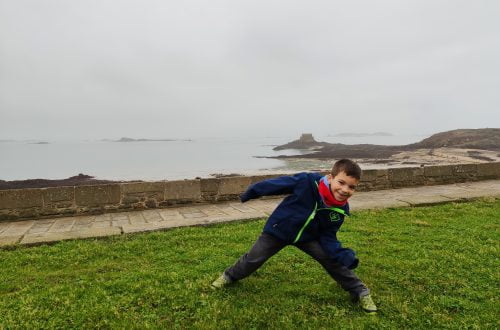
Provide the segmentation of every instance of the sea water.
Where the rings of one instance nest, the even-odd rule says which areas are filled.
[[[215,174],[250,174],[294,170],[295,163],[266,157],[282,155],[301,154],[295,150],[273,151],[273,147],[297,139],[297,137],[266,137],[254,138],[232,137],[230,138],[204,138],[188,140],[131,142],[95,141],[51,141],[41,144],[36,141],[0,141],[0,180],[49,179],[62,179],[82,173],[93,176],[98,179],[117,180],[159,180],[192,179],[196,177],[208,177]],[[315,136],[316,140],[334,143],[356,144],[365,143],[392,145],[417,142],[425,137],[413,135],[406,136],[367,136],[355,137]]]

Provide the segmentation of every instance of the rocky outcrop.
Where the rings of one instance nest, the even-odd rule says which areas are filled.
[[[500,150],[500,128],[487,128],[483,129],[459,129],[435,134],[417,143],[409,145],[407,147],[416,148],[437,148],[444,147],[455,148],[472,149],[495,150]]]
[[[100,180],[96,179],[92,176],[87,175],[79,173],[81,174],[64,179],[57,179],[53,180],[49,179],[34,179],[20,180],[8,181],[0,180],[0,190],[13,189],[40,188],[70,186],[95,185],[100,184],[119,183],[124,181]]]
[[[500,128],[487,128],[485,129],[459,129],[435,134],[417,143],[406,145],[392,146],[368,144],[358,144],[354,145],[336,144],[315,141],[311,134],[303,134],[301,139],[293,141],[287,144],[274,148],[274,150],[295,149],[311,149],[315,151],[302,155],[279,156],[271,158],[291,158],[336,159],[343,158],[372,159],[386,158],[404,151],[413,151],[419,149],[455,148],[487,150],[500,151]]]
[[[301,135],[301,137],[297,140],[295,140],[289,143],[273,148],[273,150],[279,151],[280,150],[290,149],[307,150],[312,150],[320,148],[329,145],[329,143],[323,142],[319,142],[315,140],[312,134],[308,133],[305,133]]]

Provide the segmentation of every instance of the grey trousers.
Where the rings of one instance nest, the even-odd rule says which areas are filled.
[[[266,262],[267,260],[289,244],[278,239],[273,236],[266,233],[262,233],[249,251],[249,252],[240,257],[234,265],[225,270],[224,274],[232,281],[238,281],[250,275]],[[325,252],[317,240],[309,242],[293,244],[298,248],[309,255],[321,264],[331,277],[345,290],[349,292],[354,299],[369,294],[369,290],[355,274],[353,271],[344,266],[334,262]]]

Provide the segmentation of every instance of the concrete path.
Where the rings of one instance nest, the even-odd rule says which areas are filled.
[[[245,203],[233,202],[162,209],[115,213],[111,213],[93,216],[84,216],[5,222],[0,222],[0,246],[15,245],[30,245],[60,241],[60,240],[107,236],[152,231],[184,226],[204,225],[216,223],[267,217],[281,200],[276,198],[255,200]],[[462,201],[485,197],[491,197],[500,198],[500,179],[491,181],[471,182],[450,185],[430,186],[356,193],[350,200],[351,210],[357,210],[379,208],[420,206],[437,204],[455,201]]]

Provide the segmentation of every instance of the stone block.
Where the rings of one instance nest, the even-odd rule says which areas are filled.
[[[477,172],[478,178],[483,179],[499,179],[500,177],[500,162],[493,162],[491,163],[487,163],[477,164]]]
[[[454,165],[453,168],[452,172],[455,174],[460,174],[465,173],[469,174],[471,173],[476,174],[477,172],[477,164],[462,164],[458,165]]]
[[[75,200],[77,206],[98,206],[110,204],[118,204],[120,201],[121,193],[120,184],[110,184],[108,185],[80,186],[75,187]]]
[[[144,193],[157,192],[163,194],[164,192],[166,182],[138,182],[136,183],[127,183],[121,184],[121,188],[122,194],[126,195],[129,194],[137,194]]]
[[[245,191],[251,182],[251,177],[246,177],[240,176],[242,177],[235,177],[221,178],[219,186],[219,195],[238,195]]]
[[[444,165],[440,166],[434,166],[424,167],[424,174],[426,178],[439,177],[449,177],[453,175],[453,166],[451,165]]]
[[[132,204],[140,202],[140,198],[136,196],[123,196],[122,199],[122,204]]]
[[[0,209],[20,209],[36,207],[43,207],[43,194],[42,189],[17,189],[13,190],[0,190]]]
[[[153,199],[159,202],[163,201],[165,197],[164,195],[165,189],[165,182],[140,182],[138,183],[130,183],[121,185],[122,198],[122,204],[131,204],[133,199],[137,199],[143,202],[150,199]]]
[[[212,193],[212,192],[216,193],[219,191],[220,179],[214,178],[211,178],[207,179],[201,179],[200,182],[200,187],[202,194],[205,193]]]
[[[59,202],[73,202],[75,196],[74,192],[76,187],[55,187],[53,188],[47,188],[43,189],[44,206],[55,204]]]
[[[39,213],[42,215],[54,214],[54,212],[59,213],[59,210],[63,208],[73,208],[75,202],[74,187],[56,187],[54,188],[49,188],[43,189],[43,199],[44,209]]]
[[[195,202],[201,200],[201,187],[200,180],[182,180],[180,181],[169,181],[165,183],[165,191],[164,195],[166,200],[173,201],[173,202],[180,201],[185,201],[187,200]]]
[[[388,178],[391,183],[396,186],[402,186],[396,183],[403,183],[403,187],[405,185],[412,186],[410,185],[421,184],[423,181],[423,177],[424,171],[422,168],[412,167],[406,168],[398,168],[388,169]]]
[[[216,178],[213,178],[209,179],[201,179],[200,181],[201,197],[203,201],[208,202],[215,202],[217,201],[219,196],[219,192],[220,180]]]
[[[374,169],[370,170],[363,170],[361,180],[359,181],[363,182],[382,181],[387,181],[388,179],[388,170],[386,169]]]

